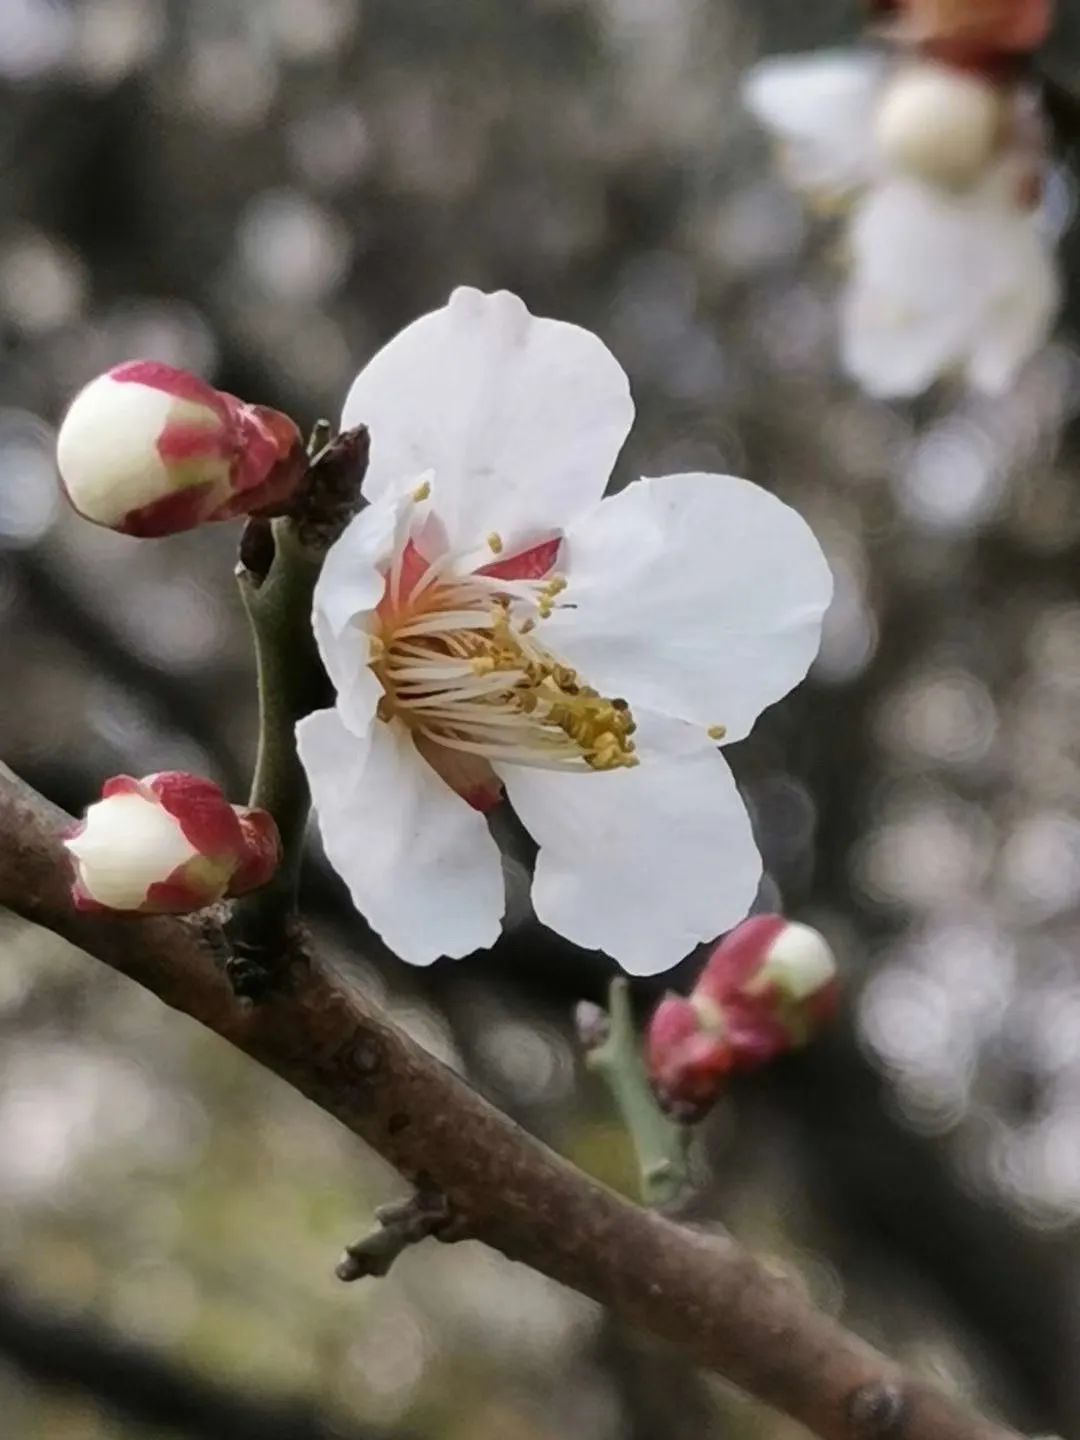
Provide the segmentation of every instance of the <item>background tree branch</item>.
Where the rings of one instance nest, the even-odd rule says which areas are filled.
[[[628,1203],[563,1161],[528,1135],[383,1018],[349,980],[310,955],[296,954],[285,992],[257,1008],[235,999],[221,969],[222,935],[213,920],[146,919],[135,921],[80,915],[70,906],[60,834],[70,818],[0,766],[0,902],[67,939],[193,1017],[274,1071],[376,1149],[411,1181],[443,1192],[451,1210],[454,1236],[477,1238],[609,1307],[615,1315],[678,1345],[689,1356],[801,1421],[826,1440],[1004,1440],[1014,1432],[971,1414],[900,1368],[811,1306],[794,1285],[771,1274],[734,1242],[695,1232]]]
[[[81,1391],[124,1419],[155,1426],[155,1433],[184,1434],[203,1440],[389,1440],[390,1432],[380,1428],[351,1426],[339,1416],[323,1414],[310,1402],[271,1400],[210,1381],[149,1347],[96,1322],[58,1315],[5,1280],[0,1280],[0,1359],[17,1367],[24,1375],[44,1386]]]

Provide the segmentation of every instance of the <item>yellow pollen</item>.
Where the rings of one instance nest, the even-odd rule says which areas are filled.
[[[430,496],[431,492],[431,485],[429,481],[423,481],[412,493],[411,499],[417,503],[427,500]]]
[[[493,532],[487,536],[487,544],[491,551],[497,555],[501,553],[504,547],[502,538],[497,532]]]
[[[371,637],[370,662],[385,691],[377,712],[383,720],[394,717],[434,743],[497,761],[559,769],[607,771],[639,765],[633,741],[634,717],[625,699],[605,697],[583,682],[579,674],[534,643],[535,615],[551,614],[553,599],[567,587],[563,577],[555,577],[532,590],[533,614],[519,615],[523,604],[504,595],[492,596],[490,585],[449,576],[426,587],[417,606],[382,614],[382,637]]]
[[[710,739],[717,741],[723,740],[727,733],[727,727],[718,724],[709,727],[707,733]]]

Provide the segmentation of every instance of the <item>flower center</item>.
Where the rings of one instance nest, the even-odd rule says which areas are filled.
[[[540,645],[536,637],[538,623],[550,615],[567,583],[561,578],[514,578],[535,576],[539,558],[553,562],[557,547],[551,544],[463,575],[454,572],[452,556],[428,563],[410,539],[396,554],[378,610],[379,628],[373,640],[371,665],[385,690],[378,711],[383,720],[396,716],[418,736],[449,749],[497,761],[564,770],[602,771],[635,766],[634,721],[626,700],[602,696]],[[493,536],[488,545],[498,555],[502,544]]]

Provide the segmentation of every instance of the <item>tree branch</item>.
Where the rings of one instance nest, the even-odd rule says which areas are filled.
[[[794,1286],[770,1274],[734,1242],[682,1228],[611,1193],[530,1137],[383,1018],[349,981],[312,956],[296,955],[285,991],[254,1007],[236,999],[220,968],[221,934],[210,919],[126,919],[79,914],[70,906],[63,853],[57,837],[71,820],[0,765],[0,903],[57,933],[198,1020],[282,1077],[373,1147],[418,1187],[440,1190],[454,1219],[453,1235],[474,1237],[599,1301],[619,1317],[678,1345],[687,1355],[799,1420],[826,1440],[1014,1440],[1014,1432],[976,1416],[911,1375],[813,1308]]]
[[[55,1314],[5,1280],[0,1280],[0,1362],[10,1363],[35,1382],[50,1389],[79,1389],[121,1418],[154,1427],[154,1435],[186,1433],[200,1440],[390,1440],[387,1430],[352,1426],[343,1416],[320,1413],[311,1403],[286,1397],[276,1400],[233,1390],[180,1365],[146,1345],[116,1333],[98,1321],[90,1322]]]

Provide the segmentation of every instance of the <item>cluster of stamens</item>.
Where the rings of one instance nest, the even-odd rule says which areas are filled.
[[[476,573],[454,575],[449,558],[427,566],[411,584],[399,554],[388,575],[386,596],[379,611],[380,631],[373,639],[371,665],[385,689],[379,712],[385,720],[395,715],[416,733],[444,747],[498,761],[557,769],[605,771],[636,766],[633,717],[625,699],[608,699],[581,681],[576,672],[553,657],[536,641],[538,623],[551,616],[566,585],[565,579],[513,580]],[[493,554],[502,546],[488,542]]]

